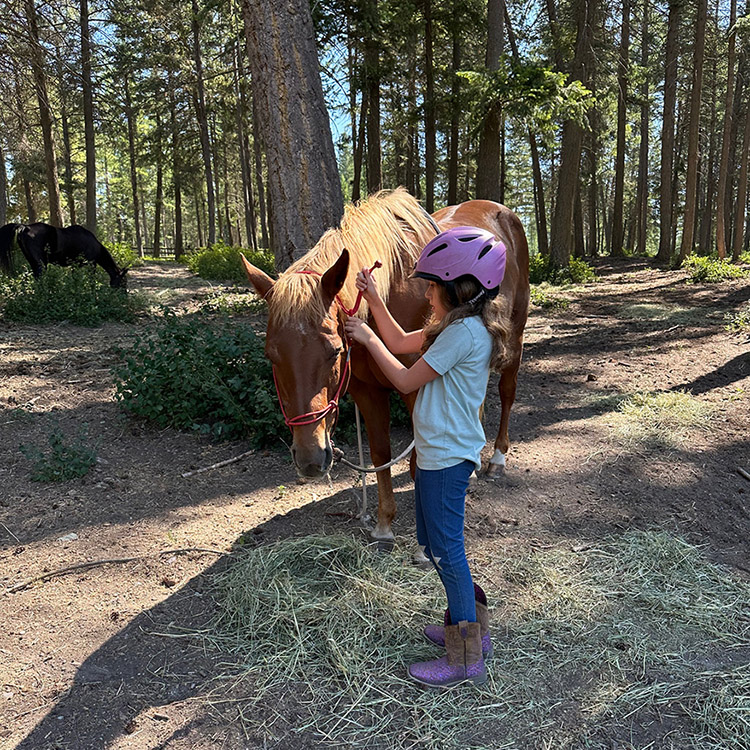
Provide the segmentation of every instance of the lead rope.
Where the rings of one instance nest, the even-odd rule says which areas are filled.
[[[336,460],[362,473],[372,473],[384,470],[390,468],[408,456],[414,447],[416,441],[412,440],[411,442],[404,450],[401,454],[387,463],[377,467],[366,467],[363,465],[356,465],[350,462],[343,457],[343,453],[339,448],[334,448],[334,456]],[[359,419],[359,410],[355,402],[355,416],[357,425],[358,437],[358,445],[361,445],[362,440]],[[363,464],[363,455],[361,447],[360,450],[360,460]]]

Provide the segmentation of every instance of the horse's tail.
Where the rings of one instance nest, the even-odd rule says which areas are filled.
[[[17,234],[23,225],[13,224],[7,224],[0,228],[0,267],[6,274],[11,275],[14,269],[13,264],[13,248]]]

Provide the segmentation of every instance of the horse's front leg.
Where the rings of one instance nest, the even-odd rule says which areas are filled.
[[[390,409],[389,392],[380,386],[361,382],[353,378],[349,390],[361,413],[365,423],[373,466],[379,466],[391,461],[390,429]],[[373,538],[380,540],[392,540],[394,537],[391,526],[396,513],[390,468],[376,473],[378,488],[378,507],[377,522],[371,534]]]

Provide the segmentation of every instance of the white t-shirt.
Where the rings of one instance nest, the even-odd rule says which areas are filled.
[[[474,316],[455,321],[442,331],[422,358],[441,376],[421,386],[413,412],[413,424],[418,468],[426,470],[444,469],[470,459],[475,463],[478,471],[481,467],[480,454],[486,438],[478,413],[485,397],[489,374],[489,364],[492,348],[492,340],[481,319]]]

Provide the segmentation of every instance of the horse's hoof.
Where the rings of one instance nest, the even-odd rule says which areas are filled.
[[[486,478],[493,478],[501,476],[504,472],[506,463],[506,456],[500,450],[496,449],[493,455],[488,462],[485,474]]]
[[[378,540],[376,547],[378,553],[383,554],[392,554],[395,544],[394,540]]]
[[[376,526],[371,532],[371,537],[377,541],[392,542],[395,538],[394,534],[390,529],[384,530]]]
[[[484,473],[485,478],[492,479],[499,478],[504,475],[505,470],[505,466],[498,464],[488,463],[486,471]]]

